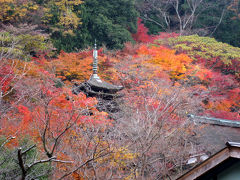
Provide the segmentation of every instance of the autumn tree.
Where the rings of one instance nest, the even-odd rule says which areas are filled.
[[[50,53],[53,48],[50,40],[49,39],[48,35],[44,33],[40,30],[38,30],[37,25],[21,24],[20,24],[16,26],[10,25],[2,25],[2,31],[0,32],[1,38],[1,42],[0,49],[2,58],[8,59],[9,58],[17,58],[23,60],[30,60],[32,56],[36,56],[39,53]]]
[[[215,69],[213,70],[221,72],[224,74],[232,74],[236,76],[237,78],[239,71],[239,64],[240,58],[239,53],[240,49],[232,46],[228,44],[219,42],[217,41],[213,38],[205,37],[201,37],[196,35],[193,35],[189,36],[184,36],[176,38],[172,38],[168,39],[165,43],[160,40],[159,42],[169,46],[172,48],[176,50],[180,53],[186,53],[198,63],[201,64],[210,69]]]
[[[197,86],[202,89],[202,93],[195,93],[201,96],[201,94],[205,96],[203,102],[202,106],[204,106],[206,111],[205,111],[200,114],[207,114],[211,116],[224,118],[234,120],[239,120],[239,115],[238,111],[239,107],[239,98],[237,98],[239,90],[239,48],[234,47],[227,44],[221,43],[212,38],[204,37],[200,37],[196,35],[191,36],[184,36],[175,38],[171,38],[167,40],[160,40],[156,42],[161,43],[171,47],[179,53],[185,53],[189,55],[193,60],[189,61],[187,70],[188,74],[184,77],[188,77],[183,82],[188,82],[188,86],[197,87]]]
[[[119,143],[125,144],[132,152],[136,153],[136,157],[129,167],[133,173],[133,178],[140,179],[169,178],[174,177],[174,172],[181,172],[183,167],[184,162],[190,155],[189,151],[194,145],[191,138],[194,129],[187,117],[187,113],[194,113],[203,108],[197,105],[201,102],[201,98],[192,95],[192,89],[188,91],[185,87],[178,84],[173,85],[171,71],[171,67],[175,68],[173,64],[168,66],[168,60],[171,64],[171,57],[176,63],[176,68],[178,65],[178,58],[173,51],[160,47],[150,46],[146,49],[145,45],[135,46],[137,53],[134,58],[128,55],[123,57],[121,63],[116,63],[115,66],[119,73],[120,82],[124,85],[125,89],[123,90],[125,94],[122,106],[123,114],[117,122],[113,134],[121,140]],[[179,64],[190,63],[186,60],[192,61],[188,56],[185,61],[179,62]],[[172,54],[170,59],[165,53]],[[184,79],[184,76],[180,76],[179,79]],[[160,64],[154,64],[159,61]],[[183,55],[179,60],[183,59]],[[163,56],[158,54],[163,53]],[[155,59],[155,61],[150,60]]]
[[[26,24],[17,28],[11,25],[2,25],[3,31],[0,32],[0,93],[0,101],[2,109],[1,108],[1,113],[4,113],[8,108],[12,108],[9,105],[11,98],[15,96],[15,101],[11,104],[17,104],[21,98],[22,100],[24,96],[29,90],[25,89],[24,91],[18,91],[18,88],[22,82],[24,75],[29,71],[30,67],[30,63],[25,62],[30,60],[35,53],[35,55],[39,52],[46,52],[51,50],[51,43],[47,43],[46,39],[48,38],[40,32],[34,31],[37,26],[27,26]]]
[[[182,112],[182,116],[178,110],[184,109],[187,110],[187,104],[185,101],[181,102],[180,92],[174,92],[174,95],[169,92],[169,87],[167,96],[164,92],[160,95],[155,93],[148,89],[143,90],[139,95],[140,97],[133,96],[134,99],[129,98],[129,100],[133,105],[126,107],[124,115],[118,123],[118,127],[115,133],[120,135],[124,142],[126,142],[129,149],[136,153],[137,155],[133,162],[132,169],[136,178],[164,178],[172,176],[174,171],[180,173],[182,172],[183,163],[190,155],[192,131],[191,123],[186,118],[186,112]],[[160,91],[165,90],[162,87]],[[158,91],[156,88],[152,91]]]
[[[37,66],[32,65],[33,71],[28,71],[22,82],[24,87],[18,86],[17,92],[25,89],[33,89],[31,93],[18,103],[13,105],[11,108],[1,120],[1,135],[7,137],[16,137],[8,145],[9,148],[13,148],[14,153],[16,148],[18,153],[10,154],[11,158],[18,158],[19,160],[27,155],[27,161],[22,163],[20,168],[18,165],[13,167],[11,172],[20,169],[22,173],[15,174],[25,178],[30,177],[35,177],[31,170],[35,172],[33,166],[43,163],[53,162],[48,166],[51,170],[47,170],[46,177],[63,179],[69,177],[69,178],[84,177],[100,177],[104,178],[112,176],[109,169],[113,172],[117,172],[119,177],[123,171],[126,177],[131,173],[128,169],[120,170],[125,166],[125,162],[131,161],[135,156],[134,153],[130,152],[127,148],[116,144],[113,139],[108,136],[110,130],[113,122],[108,119],[106,112],[99,112],[96,108],[97,100],[94,98],[88,98],[82,92],[78,95],[72,94],[72,89],[63,85],[59,87],[56,80],[55,75],[41,68],[45,66]],[[29,141],[33,141],[33,146],[22,146],[20,142],[26,136],[30,136]],[[29,147],[32,151],[36,149],[40,155],[34,159],[25,152]],[[40,169],[36,173],[43,171],[45,166],[35,166]],[[5,176],[15,177],[14,175],[8,174]],[[4,162],[2,166],[10,166]],[[28,62],[31,64],[41,62]]]
[[[38,6],[34,1],[30,0],[24,1],[26,0],[1,0],[0,3],[0,19],[2,23],[17,23],[22,20],[25,19],[25,21],[31,17],[31,13],[32,13],[38,9]]]
[[[154,37],[148,34],[148,30],[144,25],[142,22],[143,21],[139,18],[137,23],[138,29],[137,27],[137,32],[133,34],[132,35],[133,39],[137,42],[143,42],[148,43],[152,42],[154,38],[152,38]]]
[[[80,12],[81,12],[78,7],[80,5],[84,2],[80,0],[70,0],[72,1],[64,0],[51,0],[46,3],[42,4],[44,7],[44,11],[43,22],[48,25],[54,31],[60,31],[64,33],[62,34],[69,34],[73,35],[75,29],[76,30],[81,23],[81,19],[79,16]]]

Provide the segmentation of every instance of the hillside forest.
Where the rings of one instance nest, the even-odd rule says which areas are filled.
[[[67,179],[79,180],[92,179],[161,179],[173,180],[191,167],[186,162],[195,153],[206,153],[211,154],[220,149],[214,149],[209,143],[200,144],[198,139],[207,125],[195,123],[190,119],[191,115],[225,119],[236,122],[240,120],[240,0],[220,0],[87,0],[0,0],[0,179],[21,180],[37,179],[42,180],[52,179],[56,180]],[[125,87],[114,101],[117,105],[117,111],[106,111],[98,106],[108,105],[99,98],[82,93],[74,94],[73,87],[87,81],[92,76],[93,50],[95,40],[98,48],[98,74],[101,79],[112,84]]]

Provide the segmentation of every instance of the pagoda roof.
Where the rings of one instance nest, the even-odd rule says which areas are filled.
[[[118,95],[115,95],[117,92],[123,89],[123,86],[119,86],[111,84],[101,80],[97,73],[98,67],[98,61],[97,57],[98,57],[96,42],[95,41],[95,46],[93,52],[93,72],[89,80],[78,85],[75,84],[74,86],[73,92],[77,94],[81,91],[82,91],[89,95],[90,96],[101,96],[101,97],[106,99],[110,99],[114,97],[118,97]]]
[[[92,88],[90,89],[94,89],[94,90],[98,89],[98,91],[106,91],[111,93],[115,93],[123,89],[123,86],[119,86],[111,84],[101,80],[102,79],[90,78],[86,83]]]

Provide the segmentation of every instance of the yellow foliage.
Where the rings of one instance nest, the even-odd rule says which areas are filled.
[[[63,32],[66,34],[73,34],[73,29],[76,29],[81,22],[81,20],[78,16],[78,15],[80,12],[74,10],[74,6],[80,5],[84,2],[80,0],[50,0],[47,5],[44,9],[45,14],[44,17],[43,22],[48,23],[54,15],[53,15],[51,7],[57,7],[58,9],[58,21],[57,25],[61,28],[63,27]]]
[[[38,9],[38,5],[30,1],[20,1],[20,2],[17,0],[0,0],[0,21],[4,22],[15,21],[16,21],[27,16],[28,14],[28,12],[34,11]]]
[[[104,157],[98,160],[100,162],[110,162],[111,165],[115,167],[120,167],[118,168],[126,167],[127,162],[129,162],[129,161],[134,159],[138,156],[136,155],[138,154],[130,152],[130,150],[126,147],[122,147],[118,148],[110,148],[110,152],[111,152],[110,156]]]

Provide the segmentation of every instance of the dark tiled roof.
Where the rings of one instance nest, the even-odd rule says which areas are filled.
[[[226,145],[232,147],[239,147],[240,149],[240,143],[236,142],[227,142]]]
[[[188,116],[195,122],[202,123],[217,125],[221,126],[225,126],[237,128],[240,128],[240,121],[234,120],[230,120],[217,118],[202,116],[196,116],[191,114],[191,115]]]
[[[184,174],[178,178],[176,179],[179,180],[191,180],[196,179],[200,180],[213,179],[218,174],[225,170],[231,166],[239,162],[240,162],[240,143],[238,142],[227,142],[226,144],[227,146],[201,163],[192,168],[192,169]]]
[[[101,92],[101,90],[104,91],[106,90],[112,93],[117,93],[115,92],[119,91],[123,89],[123,86],[117,86],[106,82],[99,79],[92,78],[86,82],[92,89],[96,89],[96,88],[100,90]]]

